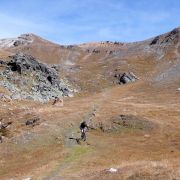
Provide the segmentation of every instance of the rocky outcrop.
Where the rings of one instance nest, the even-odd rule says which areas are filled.
[[[150,43],[151,46],[154,45],[152,46],[157,45],[169,45],[169,44],[171,45],[173,43],[177,43],[180,37],[180,29],[178,28],[176,28],[170,32],[160,36],[156,36]]]
[[[134,82],[139,79],[134,73],[130,72],[120,73],[116,71],[115,75],[114,76],[116,79],[118,84],[126,84],[132,82]]]
[[[7,63],[7,64],[11,71],[16,71],[20,74],[27,71],[32,71],[41,73],[44,77],[46,77],[49,82],[53,85],[59,83],[58,76],[56,70],[53,68],[51,68],[45,64],[41,63],[38,62],[35,58],[30,55],[28,55],[20,53],[10,57],[11,60]]]
[[[0,39],[0,48],[4,48],[5,50],[5,48],[14,47],[25,45],[27,45],[33,42],[33,34],[21,34],[23,35],[18,36],[20,37],[14,38]]]
[[[9,90],[12,94],[12,99],[29,99],[43,101],[47,101],[55,98],[56,97],[68,96],[72,96],[72,91],[67,84],[63,80],[59,78],[58,71],[57,73],[56,69],[51,67],[46,64],[41,63],[31,56],[26,54],[19,53],[15,55],[10,57],[9,56],[10,60],[6,63],[6,67],[5,71],[1,72],[0,73],[1,83],[0,81],[0,86],[2,86]]]
[[[25,124],[27,125],[25,126],[30,126],[35,127],[33,126],[38,125],[38,123],[40,120],[40,118],[36,117],[33,118],[28,120],[27,120]]]

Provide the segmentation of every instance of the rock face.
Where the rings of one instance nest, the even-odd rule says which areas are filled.
[[[7,64],[11,70],[12,71],[16,71],[20,74],[27,71],[27,70],[32,72],[33,71],[41,73],[44,77],[46,77],[49,82],[53,85],[58,84],[59,82],[57,73],[55,69],[51,68],[44,64],[38,62],[36,59],[29,55],[25,55],[21,53],[19,54],[14,55],[16,56],[9,57],[12,59]]]
[[[63,80],[59,79],[58,73],[56,69],[49,66],[45,64],[38,62],[35,58],[31,56],[26,54],[19,53],[15,55],[10,57],[10,61],[6,63],[6,67],[4,71],[0,73],[1,83],[0,81],[0,86],[3,86],[9,90],[12,94],[12,99],[29,99],[43,101],[47,101],[55,98],[56,97],[68,96],[72,96],[72,91],[68,86]]]
[[[133,74],[135,73],[130,72],[120,73],[116,72],[114,77],[117,79],[117,83],[120,84],[126,84],[132,82],[134,82],[139,79]]]
[[[150,44],[151,46],[154,45],[152,46],[157,45],[161,45],[166,44],[164,45],[172,44],[172,42],[176,43],[174,42],[178,41],[180,33],[180,32],[179,28],[177,28],[168,33],[164,35],[158,36],[157,36],[152,40]]]

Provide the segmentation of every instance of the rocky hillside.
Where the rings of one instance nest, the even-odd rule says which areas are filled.
[[[157,82],[163,74],[169,73],[174,70],[175,66],[179,67],[179,54],[180,48],[179,44],[180,40],[180,28],[176,28],[170,32],[144,41],[132,43],[111,42],[109,41],[97,43],[87,43],[80,45],[74,45],[66,46],[58,45],[48,41],[44,40],[36,35],[30,34],[23,35],[15,40],[21,42],[9,47],[3,45],[4,49],[10,53],[23,52],[41,60],[42,61],[49,64],[57,64],[60,66],[62,74],[61,75],[69,79],[74,85],[78,85],[79,88],[87,91],[92,90],[92,91],[101,89],[110,85],[113,85],[115,72],[118,69],[122,74],[125,73],[131,72],[143,79],[153,79],[153,81]],[[172,75],[175,79],[178,76]],[[149,75],[153,75],[153,77],[149,77]],[[1,39],[1,44],[3,44]]]
[[[13,99],[26,99],[44,102],[55,98],[56,97],[68,96],[72,96],[73,90],[71,90],[65,82],[61,79],[60,78],[58,74],[58,68],[55,66],[50,66],[46,64],[42,63],[41,63],[36,59],[30,55],[22,54],[24,53],[20,53],[18,54],[13,55],[15,56],[10,56],[8,61],[1,61],[0,64],[1,68],[0,75],[1,83],[0,81],[0,86],[4,87],[5,88],[10,92],[12,100]]]
[[[24,34],[17,38],[0,40],[0,46],[2,51],[10,55],[21,52],[32,56],[37,59],[39,59],[50,66],[58,67],[61,78],[67,79],[72,86],[83,92],[95,92],[100,91],[104,88],[118,84],[125,84],[120,81],[124,78],[123,74],[126,75],[125,81],[135,81],[138,79],[144,82],[158,86],[162,86],[172,87],[179,81],[180,53],[180,28],[176,28],[170,32],[144,41],[131,43],[111,42],[109,41],[97,43],[88,43],[77,45],[64,46],[55,44],[32,34]],[[128,78],[128,74],[133,74],[136,78],[132,80]],[[52,83],[48,81],[48,83]]]
[[[27,45],[32,43],[33,41],[33,37],[32,39],[33,35],[31,34],[23,34],[16,38],[2,39],[0,41],[0,48],[5,49],[12,47],[16,47],[22,45]]]

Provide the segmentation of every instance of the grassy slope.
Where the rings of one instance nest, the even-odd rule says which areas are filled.
[[[170,67],[178,62],[175,58],[176,52],[173,48],[168,51],[163,59],[159,61],[151,54],[138,51],[138,46],[135,50],[127,52],[126,56],[116,55],[107,55],[106,50],[110,47],[97,47],[103,51],[99,54],[86,53],[83,49],[69,50],[55,45],[47,43],[44,46],[39,39],[37,43],[29,47],[10,50],[28,52],[38,58],[52,64],[59,62],[62,68],[61,75],[78,85],[83,89],[83,93],[78,94],[73,98],[65,100],[64,107],[53,107],[50,102],[47,104],[23,101],[3,102],[0,105],[0,113],[3,121],[13,121],[13,125],[9,128],[9,135],[10,139],[5,139],[4,143],[0,145],[0,175],[1,179],[5,179],[9,178],[18,179],[29,177],[36,179],[59,177],[63,177],[66,179],[82,178],[80,179],[116,179],[121,178],[140,179],[156,179],[166,179],[179,178],[180,164],[179,166],[180,148],[180,105],[179,92],[175,90],[180,86],[179,81],[163,85],[154,83],[152,79],[165,70],[164,67]],[[135,115],[146,118],[155,125],[155,129],[151,131],[123,128],[116,132],[106,133],[99,130],[89,130],[87,143],[83,143],[79,145],[72,141],[68,140],[68,137],[80,135],[78,127],[80,122],[90,114],[95,106],[97,110],[96,115],[93,119],[94,125],[102,124],[109,127],[110,120],[120,114]],[[140,77],[140,81],[124,86],[115,86],[112,84],[114,71],[115,67],[123,71],[132,71]],[[26,120],[35,116],[39,116],[41,120],[40,125],[33,127],[25,127]],[[103,169],[108,169],[112,167],[119,168],[118,173],[112,174],[108,173]],[[66,60],[70,60],[74,64],[64,65]],[[170,60],[174,61],[167,66],[166,62]],[[3,57],[8,56],[3,52]]]
[[[175,173],[178,168],[177,160],[180,154],[179,133],[180,106],[176,94],[164,91],[163,98],[160,92],[146,89],[142,83],[136,83],[138,84],[121,87],[116,87],[112,89],[107,89],[102,93],[95,95],[91,95],[84,97],[77,97],[65,101],[65,107],[53,107],[50,105],[39,105],[19,102],[18,106],[6,104],[12,108],[12,113],[17,116],[12,116],[14,123],[12,127],[16,129],[15,133],[23,133],[26,131],[38,134],[38,136],[28,143],[21,143],[17,145],[13,143],[8,142],[0,146],[1,150],[1,160],[2,164],[1,171],[1,177],[13,177],[16,175],[19,177],[31,176],[40,178],[44,177],[54,177],[59,176],[72,178],[73,177],[87,176],[89,174],[93,176],[93,172],[101,173],[99,178],[106,175],[102,170],[112,167],[124,168],[122,175],[137,173],[139,172],[135,167],[137,162],[141,166],[142,172],[144,162],[148,167],[150,162],[160,163],[164,167],[171,172],[173,165]],[[104,133],[99,130],[90,130],[88,133],[88,144],[84,143],[81,145],[70,145],[62,143],[68,139],[60,136],[66,134],[65,129],[78,135],[78,124],[92,109],[95,104],[97,108],[96,116],[93,120],[94,123],[103,122],[103,124],[108,124],[110,118],[120,114],[133,114],[148,118],[152,122],[156,124],[156,128],[151,132],[132,130],[122,130],[118,133]],[[48,129],[41,125],[34,128],[26,128],[23,124],[29,114],[41,117],[43,123],[47,124]],[[132,166],[132,172],[125,168],[127,166]],[[9,116],[4,108],[4,118]],[[148,171],[146,167],[143,171]],[[156,169],[152,169],[155,174]],[[34,109],[29,108],[34,107]]]

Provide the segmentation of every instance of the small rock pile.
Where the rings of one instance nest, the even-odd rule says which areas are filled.
[[[38,125],[38,123],[40,119],[41,118],[35,117],[34,118],[27,120],[25,124],[27,125],[25,126],[30,126],[35,127],[33,126]]]
[[[7,95],[3,93],[0,93],[0,101],[6,102],[10,102],[11,100],[10,96]]]
[[[8,136],[8,132],[7,128],[12,124],[12,122],[2,123],[0,120],[0,143],[2,143],[4,138],[4,137]]]
[[[118,84],[126,84],[132,82],[134,82],[139,79],[134,73],[130,72],[120,73],[116,72],[114,76],[116,79]]]

